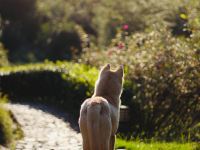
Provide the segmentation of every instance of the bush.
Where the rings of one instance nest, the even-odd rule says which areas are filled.
[[[59,33],[64,30],[72,29],[74,25],[79,25],[83,28],[86,33],[90,35],[90,41],[101,47],[105,46],[109,44],[111,39],[116,35],[117,30],[121,28],[125,24],[129,24],[129,32],[133,33],[136,32],[142,32],[151,29],[154,24],[158,22],[161,24],[166,24],[170,26],[178,24],[176,18],[179,14],[178,13],[180,7],[187,6],[188,3],[180,0],[171,2],[167,0],[160,2],[156,0],[144,1],[146,0],[141,1],[135,0],[137,1],[128,0],[122,3],[120,0],[111,0],[103,1],[105,0],[98,1],[90,0],[86,0],[83,2],[78,1],[78,0],[66,2],[62,0],[55,2],[49,1],[45,1],[37,0],[37,9],[38,13],[44,20],[41,25],[43,27],[48,27],[44,29],[49,33],[52,31],[55,33]],[[46,5],[47,2],[50,5]]]
[[[45,4],[48,8],[45,7],[41,10],[40,8],[43,3],[42,1],[30,0],[14,0],[16,1],[8,0],[0,0],[0,7],[1,25],[2,31],[0,35],[1,40],[9,51],[9,60],[15,63],[30,62],[40,61],[46,59],[54,60],[57,59],[63,60],[64,59],[72,59],[72,55],[76,54],[77,56],[81,51],[81,44],[80,39],[77,33],[73,27],[73,23],[68,20],[66,12],[63,14],[59,14],[63,12],[57,8],[57,4],[60,3],[59,5],[63,6],[66,2],[57,2],[51,6],[51,3]],[[48,11],[45,10],[48,9]]]
[[[62,106],[68,110],[73,112],[78,116],[80,105],[84,99],[92,95],[93,87],[98,73],[96,69],[88,67],[84,65],[75,64],[71,63],[60,63],[62,62],[52,63],[48,62],[44,64],[27,65],[12,67],[2,68],[0,72],[1,72],[1,84],[2,92],[7,94],[13,98],[21,99],[22,100],[27,99],[34,100],[51,103],[57,105]]]
[[[13,61],[13,59],[20,59],[20,55],[16,56],[16,52],[18,54],[21,49],[23,51],[25,49],[27,50],[23,53],[27,58],[29,53],[32,51],[37,33],[39,30],[39,19],[36,15],[36,1],[34,0],[16,0],[14,1],[10,0],[0,0],[0,14],[2,19],[1,28],[2,26],[1,40],[5,46],[9,51],[9,60]]]
[[[121,2],[121,0],[103,0],[97,1],[93,0],[77,1],[79,0],[70,1],[60,0],[54,1],[48,0],[44,1],[40,0],[17,0],[13,1],[9,0],[0,0],[0,12],[2,19],[2,36],[1,38],[5,46],[9,51],[9,57],[12,62],[29,62],[40,61],[45,59],[56,60],[69,60],[74,58],[74,54],[79,56],[82,50],[80,37],[74,26],[78,25],[83,28],[84,32],[88,34],[90,44],[94,43],[98,47],[104,47],[110,44],[111,39],[114,38],[119,29],[123,28],[123,25],[129,25],[128,29],[129,33],[136,33],[140,32],[151,31],[155,25],[161,25],[165,24],[175,35],[183,35],[189,37],[194,30],[198,21],[199,8],[198,7],[198,0],[188,1],[179,0],[175,1],[164,0],[161,2],[157,0],[126,0],[126,2]]]
[[[182,133],[186,137],[190,136],[189,129],[191,128],[200,121],[198,113],[200,110],[199,96],[200,80],[200,58],[197,39],[197,34],[193,34],[192,38],[175,38],[167,31],[161,28],[161,30],[148,33],[135,34],[131,36],[127,36],[125,31],[119,33],[107,51],[100,51],[92,49],[88,49],[82,57],[80,62],[88,64],[92,66],[99,66],[109,61],[112,64],[124,64],[126,69],[127,74],[126,78],[128,87],[123,96],[126,97],[124,103],[130,106],[131,124],[131,130],[134,136],[157,137],[165,139],[180,138]],[[196,43],[195,46],[190,43]],[[126,92],[128,92],[128,98]]]

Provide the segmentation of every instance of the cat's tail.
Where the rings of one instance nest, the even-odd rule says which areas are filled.
[[[88,136],[89,140],[90,150],[109,150],[110,139],[112,127],[110,112],[110,110],[108,102],[105,100],[103,99],[99,102],[101,103],[95,103],[91,105],[87,108],[87,122]]]

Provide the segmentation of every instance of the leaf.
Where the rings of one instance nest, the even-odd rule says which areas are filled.
[[[182,13],[181,15],[180,13],[180,18],[184,19],[185,20],[189,17],[187,15]]]

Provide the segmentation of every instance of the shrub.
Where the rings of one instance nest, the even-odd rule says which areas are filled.
[[[63,60],[64,59],[70,60],[73,54],[79,54],[81,51],[81,46],[80,39],[77,33],[73,28],[73,22],[68,21],[67,13],[70,11],[65,12],[63,16],[62,10],[69,10],[67,9],[57,8],[58,4],[62,6],[68,3],[64,2],[56,2],[55,5],[45,1],[46,6],[48,6],[47,11],[45,6],[41,11],[40,7],[44,4],[42,1],[30,0],[17,0],[13,1],[9,0],[1,0],[0,5],[1,25],[2,31],[0,35],[1,40],[9,51],[9,61],[16,63],[40,61],[46,59],[54,60],[57,59]]]
[[[2,40],[7,48],[14,50],[15,50],[21,46],[20,44],[31,44],[28,42],[33,42],[33,40],[36,34],[38,28],[37,24],[38,22],[36,16],[35,10],[36,10],[35,0],[18,0],[14,1],[10,0],[1,0],[0,3],[0,12],[2,19]]]
[[[123,102],[130,106],[131,124],[131,129],[133,136],[158,137],[165,139],[180,138],[182,133],[187,137],[189,134],[189,129],[191,128],[200,121],[198,113],[200,110],[199,96],[200,80],[200,68],[198,44],[196,41],[195,47],[192,43],[197,40],[197,35],[193,34],[192,38],[183,38],[181,39],[172,37],[170,33],[163,29],[148,33],[135,34],[127,37],[126,32],[119,32],[119,33],[107,51],[101,51],[90,49],[84,53],[80,62],[88,64],[92,66],[99,66],[106,62],[109,62],[113,64],[124,64],[126,69],[127,74],[126,78],[128,87],[123,96],[126,97]],[[127,92],[129,96],[127,98]]]
[[[1,38],[5,46],[10,52],[9,57],[12,62],[29,62],[40,61],[45,59],[56,60],[69,60],[74,58],[74,54],[79,56],[80,52],[82,52],[81,41],[75,28],[76,25],[81,26],[88,35],[90,44],[93,43],[98,47],[104,47],[110,44],[111,39],[114,38],[118,30],[122,28],[125,24],[129,26],[128,31],[131,33],[143,32],[152,30],[155,24],[161,25],[165,24],[176,35],[181,35],[190,36],[193,31],[193,26],[197,26],[199,10],[198,5],[198,0],[188,1],[179,0],[175,1],[164,0],[161,2],[157,0],[126,0],[126,2],[122,2],[119,0],[103,0],[97,1],[93,0],[77,1],[79,0],[70,1],[60,0],[54,1],[48,0],[44,1],[40,0],[17,0],[13,1],[9,0],[0,0],[0,12],[2,19],[2,36]]]
[[[59,62],[55,63],[47,62],[48,63],[40,64],[28,65],[12,67],[2,68],[0,72],[1,72],[1,87],[3,92],[7,94],[13,98],[21,99],[22,100],[26,99],[35,100],[43,102],[53,103],[53,104],[65,107],[68,111],[72,111],[77,115],[79,112],[80,105],[84,99],[92,95],[93,88],[97,75],[97,71],[95,68],[91,68],[84,65],[75,64],[66,62],[64,63]]]

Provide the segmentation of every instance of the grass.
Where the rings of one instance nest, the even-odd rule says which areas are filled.
[[[2,97],[0,93],[0,150],[1,150],[1,145],[6,146],[6,147],[14,150],[15,145],[15,141],[21,139],[23,136],[23,132],[19,124],[14,118],[14,116],[11,111],[9,111],[6,109],[5,109],[3,105],[8,101],[7,98],[8,97],[3,96]]]
[[[1,105],[0,107],[0,144],[4,144],[6,145],[10,143],[11,143],[12,139],[13,141],[12,130],[12,121],[9,115],[9,112],[5,110]]]
[[[134,150],[200,150],[200,144],[196,143],[188,142],[184,143],[170,142],[159,142],[153,141],[148,143],[140,141],[129,141],[123,140],[118,138],[116,142],[116,146],[115,147],[119,149]]]

